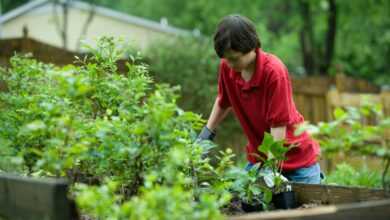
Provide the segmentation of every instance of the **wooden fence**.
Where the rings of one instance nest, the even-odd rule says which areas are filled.
[[[347,77],[344,75],[340,74],[334,77],[311,77],[299,79],[293,78],[294,100],[300,112],[304,115],[305,119],[311,123],[316,123],[322,121],[329,121],[333,119],[333,111],[337,108],[343,108],[351,106],[358,107],[363,104],[366,100],[370,102],[383,105],[382,106],[385,117],[390,117],[390,91],[376,87],[365,81]],[[344,161],[356,167],[360,167],[364,164],[373,169],[382,169],[381,160],[375,157],[347,156],[342,153],[340,153],[330,158],[320,160],[323,171],[328,171],[333,170],[336,164],[335,161]],[[368,124],[376,124],[375,118],[363,118],[361,123]],[[390,141],[390,130],[386,130],[383,138]]]
[[[61,49],[38,41],[30,38],[17,38],[13,39],[6,39],[0,40],[0,66],[9,66],[9,59],[16,54],[32,53],[35,58],[43,62],[56,64],[59,65],[64,65],[73,63],[75,59],[73,58],[77,55],[80,56],[80,54]]]
[[[294,95],[294,100],[298,109],[304,116],[306,120],[312,123],[316,123],[322,121],[328,121],[333,119],[332,115],[335,108],[340,107],[352,106],[357,107],[363,104],[364,100],[367,100],[373,103],[378,103],[382,105],[385,115],[390,117],[390,91],[375,86],[366,81],[347,77],[343,74],[339,74],[334,77],[325,77],[318,76],[302,78],[293,78],[292,80]]]
[[[75,56],[84,57],[86,54],[68,51],[36,40],[28,37],[22,37],[24,38],[6,39],[0,40],[0,66],[9,66],[10,58],[16,54],[22,54],[31,53],[35,59],[46,63],[50,63],[55,64],[61,66],[70,64],[74,64],[75,60]],[[127,71],[126,60],[119,60],[117,63],[118,69],[123,72]]]
[[[322,121],[327,121],[328,118],[327,103],[326,95],[334,81],[331,77],[326,77],[314,76],[316,77],[294,78],[293,77],[292,81],[294,100],[298,110],[302,113],[306,120],[312,123]]]

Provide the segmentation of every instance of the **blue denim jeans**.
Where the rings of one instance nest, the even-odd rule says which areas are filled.
[[[301,183],[318,184],[320,184],[321,180],[322,178],[323,180],[323,175],[321,172],[319,163],[317,163],[311,166],[297,169],[292,171],[286,172],[282,172],[282,175],[286,177],[289,181]],[[245,168],[247,171],[251,169],[254,165],[255,164],[248,163]]]
[[[315,163],[315,164],[308,167],[300,168],[292,171],[286,172],[282,172],[282,175],[286,177],[289,181],[303,183],[315,184],[319,184],[321,183],[321,179],[323,179],[323,175],[321,172],[319,163]]]

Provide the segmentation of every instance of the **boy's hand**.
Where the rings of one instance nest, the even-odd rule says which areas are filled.
[[[204,126],[201,131],[197,138],[196,137],[196,142],[198,143],[204,141],[213,141],[214,138],[216,134],[212,131],[206,126]],[[204,159],[206,158],[208,154],[210,149],[213,147],[212,145],[203,143],[202,145],[203,147],[202,159]]]
[[[217,134],[206,127],[208,126],[204,126],[197,138],[197,141],[201,141],[206,140],[213,141],[213,140],[216,135]]]

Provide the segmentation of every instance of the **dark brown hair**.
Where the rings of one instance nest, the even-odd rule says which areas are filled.
[[[214,48],[218,56],[221,58],[224,56],[225,51],[231,49],[235,51],[241,52],[245,54],[256,48],[260,48],[261,46],[260,40],[256,32],[254,24],[247,18],[243,16],[239,15],[228,15],[221,20],[217,27],[216,31],[214,35]]]

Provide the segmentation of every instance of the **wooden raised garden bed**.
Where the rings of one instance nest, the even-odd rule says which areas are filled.
[[[382,189],[372,189],[356,187],[350,187],[330,185],[293,183],[293,190],[295,193],[299,208],[292,210],[281,210],[265,212],[261,212],[230,217],[229,220],[257,220],[270,219],[274,220],[279,219],[312,220],[335,219],[349,219],[354,220],[359,219],[390,220],[390,198]]]
[[[0,220],[71,220],[78,219],[78,216],[74,202],[67,199],[68,188],[68,184],[65,180],[57,179],[41,179],[22,177],[0,173]]]
[[[291,210],[281,210],[246,214],[238,216],[229,216],[229,220],[238,220],[289,219],[304,220],[308,219],[312,220],[335,219],[359,219],[390,220],[390,198],[383,190],[329,185],[305,184],[294,183],[292,186],[299,206],[299,208]],[[69,220],[78,219],[78,215],[73,202],[67,199],[67,191],[68,187],[67,182],[63,180],[43,179],[34,179],[4,174],[0,174],[0,220],[17,219],[30,220],[30,219]]]

